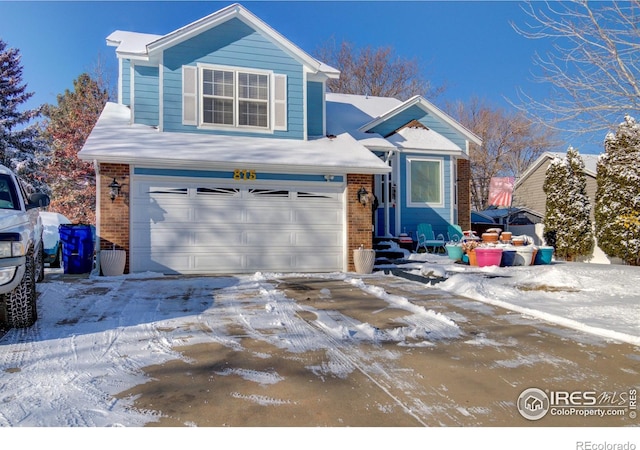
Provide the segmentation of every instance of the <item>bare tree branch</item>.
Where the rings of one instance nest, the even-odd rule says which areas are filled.
[[[391,47],[372,48],[368,46],[358,50],[352,43],[344,41],[337,47],[334,40],[329,40],[316,51],[316,57],[340,70],[341,74],[339,80],[329,80],[328,87],[331,92],[350,94],[389,97],[405,100],[415,95],[421,95],[432,100],[446,90],[446,86],[435,86],[422,76],[422,70],[419,63],[416,59],[406,59],[395,55]]]
[[[572,0],[561,2],[549,2],[527,1],[522,8],[532,21],[520,26],[512,23],[513,28],[525,38],[549,40],[553,42],[551,50],[544,55],[535,54],[534,63],[538,71],[533,78],[536,82],[550,84],[549,98],[537,99],[521,90],[519,94],[520,104],[514,106],[533,115],[540,121],[558,130],[567,131],[582,135],[599,131],[610,131],[625,114],[636,114],[640,109],[640,0],[623,1],[589,2],[585,0]]]

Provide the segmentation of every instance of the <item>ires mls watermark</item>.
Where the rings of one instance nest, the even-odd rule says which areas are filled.
[[[637,418],[637,390],[633,388],[627,391],[613,392],[581,391],[543,390],[536,388],[527,388],[519,396],[517,402],[517,409],[523,417],[533,421],[541,419],[547,415],[558,416],[570,416],[585,417],[594,416],[598,417],[627,416],[631,419]]]

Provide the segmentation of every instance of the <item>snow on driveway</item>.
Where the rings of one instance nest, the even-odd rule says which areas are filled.
[[[345,282],[410,313],[410,322],[381,336],[371,324],[340,321],[333,315],[314,310],[322,334],[303,324],[299,313],[313,308],[294,302],[273,286],[279,274],[259,274],[230,277],[165,277],[152,273],[113,277],[93,277],[69,282],[49,277],[47,282],[39,284],[39,319],[33,327],[23,330],[11,330],[0,339],[0,424],[5,427],[41,426],[54,427],[121,426],[134,427],[158,420],[157,412],[136,410],[131,399],[117,399],[116,394],[148,381],[142,368],[182,357],[173,347],[214,342],[236,350],[242,346],[228,330],[234,326],[291,352],[329,348],[341,339],[368,341],[382,339],[394,341],[401,345],[430,345],[433,341],[458,337],[461,332],[452,318],[413,304],[405,298],[389,294],[366,280],[387,276],[380,273],[361,277],[350,274],[332,274],[312,275]],[[514,310],[528,316],[578,329],[602,338],[640,345],[640,287],[629,280],[640,280],[640,268],[581,264],[556,264],[545,266],[479,269],[455,265],[428,255],[429,261],[419,261],[423,273],[438,266],[447,274],[447,280],[434,286],[412,283],[408,289],[443,290]],[[329,365],[327,370],[341,370],[341,364]],[[266,374],[242,374],[246,376],[262,376]]]
[[[157,419],[154,412],[132,409],[132,399],[116,399],[116,394],[147,381],[143,373],[143,367],[184,357],[172,347],[213,342],[238,350],[241,344],[227,331],[231,326],[241,327],[248,336],[258,338],[294,353],[329,348],[339,339],[368,341],[382,339],[403,342],[408,338],[430,340],[457,337],[461,330],[447,317],[414,305],[402,298],[385,296],[395,307],[408,309],[416,319],[409,325],[381,337],[370,324],[340,322],[324,312],[317,312],[324,334],[308,327],[296,313],[311,308],[300,305],[288,298],[262,275],[231,277],[161,277],[157,273],[107,278],[101,277],[68,282],[52,281],[38,285],[40,319],[30,329],[9,331],[0,341],[0,405],[0,426],[140,426]],[[344,364],[327,364],[326,370],[334,371],[334,375],[343,376]],[[351,282],[343,273],[332,276]],[[368,288],[358,279],[354,285]]]

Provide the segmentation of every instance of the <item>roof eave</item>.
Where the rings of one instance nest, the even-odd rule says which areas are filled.
[[[187,160],[167,158],[143,158],[101,155],[79,152],[78,156],[81,160],[89,162],[96,161],[100,163],[128,164],[135,165],[144,164],[154,166],[175,168],[178,162],[181,168],[198,169],[215,168],[219,170],[233,170],[237,168],[237,163],[233,162],[208,162],[204,165],[202,160]],[[295,165],[282,164],[256,163],[247,162],[243,165],[248,169],[258,169],[268,172],[283,172],[309,174],[315,174],[319,172],[331,175],[354,174],[386,174],[392,169],[387,166],[383,167],[341,166]]]
[[[309,55],[241,5],[236,3],[176,30],[148,44],[146,49],[149,54],[160,52],[167,48],[184,41],[202,32],[232,19],[237,18],[250,26],[259,30],[280,46],[292,56],[314,73],[324,73],[330,78],[339,78],[339,71],[324,64]]]

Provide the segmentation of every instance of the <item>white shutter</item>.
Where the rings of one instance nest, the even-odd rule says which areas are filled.
[[[182,123],[185,125],[198,125],[198,109],[197,86],[198,71],[197,67],[191,66],[183,66],[182,75],[182,94],[183,99],[182,118]]]
[[[279,131],[287,131],[287,76],[280,74],[274,74],[273,105],[274,110],[273,115],[273,129]]]

